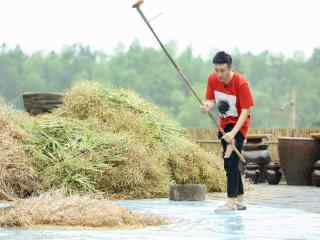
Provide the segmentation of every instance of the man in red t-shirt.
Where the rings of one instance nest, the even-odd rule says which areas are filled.
[[[244,210],[247,208],[243,203],[243,198],[244,190],[239,165],[239,158],[236,153],[232,150],[231,143],[233,142],[241,153],[244,141],[247,135],[251,118],[251,108],[254,104],[254,102],[248,82],[243,76],[237,73],[232,70],[232,59],[230,55],[224,52],[218,52],[213,59],[214,69],[214,73],[209,75],[207,85],[204,104],[203,104],[202,108],[205,112],[209,112],[215,104],[217,106],[219,114],[220,125],[226,134],[222,136],[222,134],[219,130],[218,136],[221,141],[223,149],[224,165],[227,178],[227,194],[228,198],[225,204],[219,207],[216,211]]]

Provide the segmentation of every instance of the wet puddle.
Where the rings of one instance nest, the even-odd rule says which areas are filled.
[[[298,240],[305,239],[316,240],[320,239],[320,214],[311,213],[289,208],[277,208],[255,205],[249,205],[247,211],[224,214],[215,214],[213,211],[215,207],[222,203],[221,201],[209,200],[201,202],[173,202],[166,199],[155,199],[153,200],[140,200],[118,201],[116,203],[132,210],[147,213],[154,213],[169,218],[173,224],[154,227],[149,227],[142,229],[120,230],[66,230],[56,229],[38,230],[0,229],[0,239],[13,240],[45,239],[56,240],[60,239],[79,240],[100,240],[104,239],[117,240],[176,240],[185,239],[210,240],[214,239],[229,240],[249,239],[262,240],[284,239],[291,240]]]

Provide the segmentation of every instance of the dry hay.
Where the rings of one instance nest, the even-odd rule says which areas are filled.
[[[8,144],[10,151],[15,150],[20,152],[11,155],[15,156],[15,162],[24,162],[23,172],[13,175],[16,183],[21,185],[32,186],[32,192],[36,187],[35,168],[41,187],[41,191],[64,188],[68,193],[91,192],[103,192],[107,197],[118,198],[147,198],[168,196],[168,185],[172,183],[205,183],[209,191],[225,191],[225,178],[219,159],[216,155],[207,153],[197,145],[189,141],[185,130],[172,120],[156,106],[146,101],[132,91],[121,89],[107,89],[97,82],[79,82],[66,93],[63,106],[52,113],[35,117],[31,117],[24,114],[13,114],[10,118],[14,127],[22,130],[26,136]]]
[[[9,196],[18,197],[26,197],[38,191],[39,187],[35,172],[33,168],[30,160],[25,153],[22,142],[27,136],[25,131],[13,124],[12,118],[13,110],[0,98],[0,188],[2,193],[0,197],[0,200],[12,200]]]
[[[1,209],[0,214],[0,227],[25,227],[27,228],[40,226],[60,226],[83,227],[134,227],[155,226],[168,223],[166,219],[153,215],[146,215],[138,213],[134,213],[125,208],[116,205],[105,199],[100,199],[90,195],[83,196],[77,195],[67,196],[61,191],[57,191],[40,195],[40,196],[27,199],[22,199],[17,201],[10,207],[5,209]]]
[[[167,186],[171,183],[201,183],[206,184],[209,191],[225,191],[225,178],[219,158],[216,155],[207,153],[197,145],[190,142],[184,129],[177,123],[169,118],[170,117],[153,104],[146,101],[142,98],[132,91],[123,89],[108,89],[95,82],[81,82],[76,85],[70,90],[66,94],[63,107],[57,110],[54,114],[60,116],[87,121],[93,120],[97,122],[99,131],[112,133],[118,135],[124,134],[131,137],[130,143],[139,149],[140,156],[135,169],[125,164],[120,168],[115,168],[111,171],[118,173],[111,176],[105,175],[105,182],[101,185],[111,182],[119,183],[126,180],[129,183],[134,180],[141,179],[140,184],[141,188],[135,188],[136,183],[132,184],[134,197],[146,197],[153,196],[149,194],[150,189],[159,189],[159,197],[167,193]],[[120,184],[115,192],[120,194],[125,192],[127,195],[126,186]],[[141,177],[140,175],[146,171],[146,165],[149,170],[147,176]],[[131,158],[129,154],[127,162],[131,162]],[[160,179],[163,180],[157,184]]]
[[[182,184],[193,183],[201,183],[206,185],[209,192],[218,192],[225,191],[226,186],[225,183],[225,176],[223,172],[221,163],[217,160],[217,156],[215,154],[206,152],[199,146],[193,143],[186,139],[180,138],[176,140],[175,145],[170,152],[169,156],[168,161],[170,168],[171,174],[176,183]]]
[[[159,143],[168,143],[170,136],[186,136],[185,130],[179,126],[176,122],[172,120],[162,111],[155,105],[146,101],[131,90],[119,89],[111,89],[105,88],[100,84],[96,82],[82,82],[75,85],[71,90],[67,92],[64,101],[64,106],[55,113],[57,114],[81,120],[85,120],[94,118],[99,120],[102,129],[111,131],[115,133],[123,132],[130,133],[139,138],[146,145],[151,148]]]
[[[117,193],[124,194],[133,197],[152,197],[161,195],[167,191],[167,174],[164,174],[165,169],[151,154],[147,153],[143,145],[133,139],[131,136],[123,134],[115,134],[111,132],[97,131],[98,127],[97,123],[93,121],[83,121],[75,119],[58,117],[53,115],[44,115],[34,120],[33,127],[29,129],[33,136],[30,140],[25,142],[30,154],[34,160],[34,166],[38,171],[42,186],[42,190],[47,191],[53,189],[65,188],[67,192],[97,192],[102,191],[110,195]]]

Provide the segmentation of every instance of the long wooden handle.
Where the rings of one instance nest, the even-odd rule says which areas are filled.
[[[167,49],[161,41],[160,39],[154,30],[150,23],[145,16],[140,7],[143,2],[145,1],[141,0],[136,3],[133,6],[138,12],[158,42],[160,46],[178,73],[180,77],[186,84],[200,104],[203,105],[203,103],[201,99],[198,95],[195,90],[192,86],[190,81],[183,72],[180,67],[175,61],[170,54]],[[208,112],[209,117],[213,120],[220,132],[224,135],[225,133],[223,129],[220,126],[217,120],[213,115],[211,112]],[[231,144],[233,149],[237,155],[240,159],[242,161],[245,163],[245,159],[241,153],[239,151],[234,144]]]

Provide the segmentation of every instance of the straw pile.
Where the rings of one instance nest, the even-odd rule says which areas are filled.
[[[122,136],[128,144],[124,144],[130,151],[119,164],[112,164],[112,169],[103,175],[98,189],[109,192],[135,197],[150,197],[167,195],[168,183],[202,183],[207,185],[209,191],[225,191],[225,179],[222,167],[218,164],[219,158],[202,150],[199,146],[190,142],[184,129],[171,119],[155,105],[146,101],[130,90],[118,89],[106,89],[98,83],[88,82],[81,82],[67,92],[64,101],[64,106],[56,111],[54,115],[66,118],[77,119],[81,121],[97,123],[96,132],[102,132]],[[111,181],[113,188],[109,189]]]
[[[138,213],[133,213],[126,209],[116,205],[107,200],[88,195],[84,196],[75,195],[71,196],[66,196],[61,192],[51,192],[49,193],[43,194],[38,197],[34,197],[27,199],[20,200],[14,203],[12,207],[5,209],[1,209],[0,214],[0,227],[27,227],[27,228],[40,226],[60,226],[83,227],[131,227],[135,227],[154,226],[168,223],[166,219],[152,215],[146,215]]]
[[[133,197],[156,196],[165,192],[166,176],[162,172],[161,165],[156,162],[152,155],[147,153],[142,144],[134,140],[131,136],[98,130],[98,124],[92,120],[85,121],[69,118],[64,118],[52,115],[45,115],[35,119],[33,125],[30,129],[32,136],[30,140],[25,142],[30,154],[34,160],[33,166],[37,169],[42,185],[44,191],[63,188],[69,193],[88,192],[97,192],[102,191],[107,194],[120,193]],[[159,169],[155,169],[156,165]]]
[[[11,200],[10,196],[15,197],[26,197],[39,190],[39,186],[37,180],[36,173],[33,168],[30,160],[25,153],[22,141],[27,138],[26,132],[17,126],[13,124],[12,117],[11,119],[12,109],[0,98],[0,188],[1,192],[0,196],[0,200]]]
[[[168,185],[172,183],[205,183],[209,191],[225,191],[225,178],[217,156],[207,153],[197,145],[190,142],[185,131],[156,106],[144,100],[132,91],[121,89],[107,89],[95,82],[83,82],[76,85],[66,93],[63,106],[52,113],[35,116],[15,112],[4,103],[0,102],[0,199],[9,197],[30,198],[13,201],[13,208],[0,209],[0,227],[29,227],[41,225],[92,227],[138,227],[165,224],[166,220],[158,217],[141,215],[111,204],[105,198],[141,198],[164,197],[168,195]],[[95,195],[86,195],[89,191]],[[64,191],[56,192],[57,188]],[[40,195],[39,192],[49,192]],[[103,198],[96,198],[97,194]]]
[[[1,139],[10,141],[6,144],[2,144],[0,148],[7,147],[11,152],[0,158],[20,165],[15,165],[15,172],[5,171],[0,177],[1,187],[22,197],[38,191],[48,191],[63,188],[69,193],[102,192],[106,197],[117,198],[147,198],[167,196],[169,183],[199,183],[206,184],[209,191],[225,191],[225,178],[217,156],[209,154],[188,140],[185,130],[172,120],[156,106],[144,100],[132,91],[121,89],[108,89],[95,82],[82,82],[77,84],[66,93],[63,106],[52,113],[34,117],[23,114],[11,114],[10,118],[0,117],[6,121],[5,129],[9,129]],[[22,130],[24,137],[10,136],[15,132],[6,119],[10,119],[14,127]],[[6,153],[2,149],[1,154]]]

